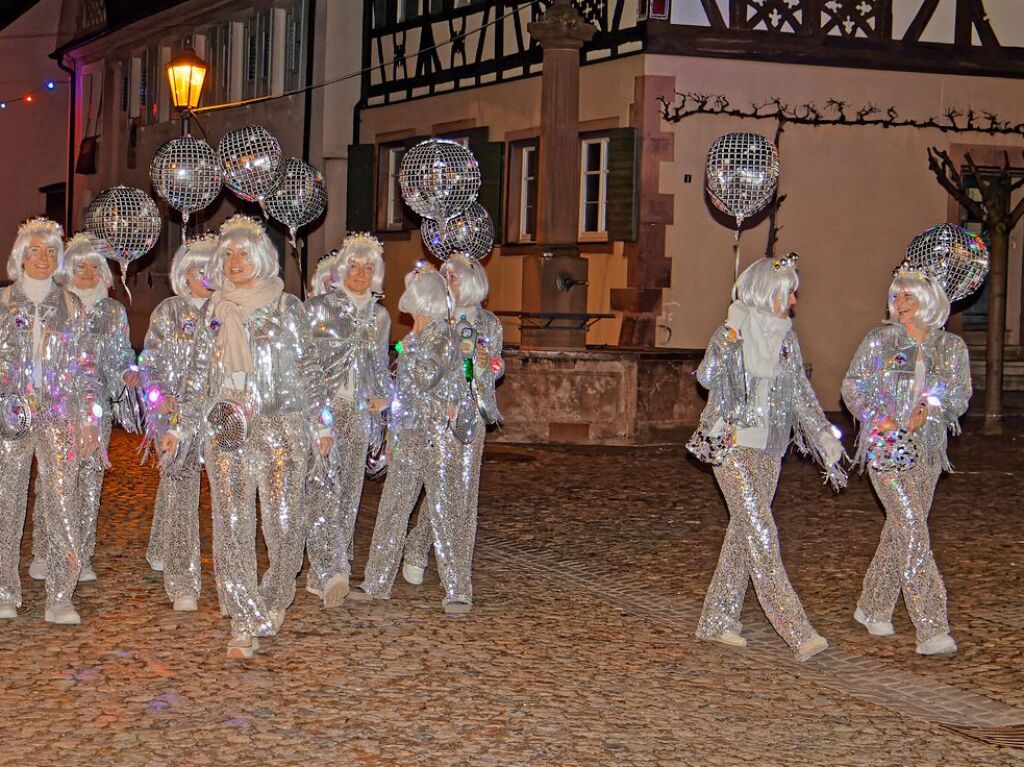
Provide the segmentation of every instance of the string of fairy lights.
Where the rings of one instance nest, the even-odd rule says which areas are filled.
[[[64,80],[49,79],[45,81],[43,85],[35,89],[26,92],[15,98],[0,99],[0,112],[5,111],[11,106],[19,103],[28,105],[34,103],[38,95],[44,95],[56,91],[58,87],[66,86],[68,81]]]

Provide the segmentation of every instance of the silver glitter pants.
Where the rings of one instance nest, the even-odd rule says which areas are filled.
[[[471,569],[476,533],[480,475],[486,432],[481,428],[472,443],[465,445],[457,441],[451,450],[458,467],[459,492],[453,494],[453,501],[457,509],[453,512],[458,528],[455,546],[462,550],[458,556],[467,559]],[[417,523],[409,533],[404,551],[404,561],[408,564],[425,569],[428,563],[428,557],[433,541],[433,530],[429,520],[421,513],[417,519]]]
[[[931,550],[928,526],[928,518],[936,485],[941,471],[939,465],[920,464],[907,471],[882,473],[869,469],[869,476],[886,514],[878,548],[865,576],[858,605],[870,622],[890,621],[901,590],[919,642],[949,633],[946,605],[946,591]]]
[[[83,566],[89,566],[94,555],[96,546],[96,535],[105,469],[84,464],[79,468],[78,488],[80,500],[79,504],[82,529],[81,537]],[[105,456],[108,450],[112,426],[112,417],[106,410],[102,419],[101,434],[101,448]]]
[[[757,598],[770,623],[791,648],[795,649],[816,635],[789,580],[782,562],[777,531],[772,512],[772,505],[782,461],[760,450],[736,448],[713,470],[728,507],[730,519],[717,566],[706,596],[697,631],[697,637],[708,639],[727,631],[742,632],[740,618],[748,582],[752,580]]]
[[[201,471],[196,461],[191,461],[175,476],[164,474],[161,478],[157,494],[150,542],[146,557],[150,563],[162,563],[165,590],[170,600],[185,597],[199,598],[201,584],[200,532],[199,511]]]
[[[32,458],[36,457],[40,496],[36,501],[42,512],[47,540],[40,546],[48,561],[46,584],[46,606],[51,609],[70,606],[81,568],[81,529],[77,491],[78,473],[74,457],[73,435],[67,423],[51,420],[39,420],[24,438],[13,442],[0,440],[0,476],[4,477],[6,484],[0,496],[0,602],[21,606],[22,598],[19,571],[20,547],[27,507],[27,494]]]
[[[257,415],[251,421],[249,441],[239,450],[223,450],[210,438],[205,445],[206,466],[212,496],[215,574],[223,605],[231,615],[233,633],[249,636],[261,636],[274,633],[269,613],[287,608],[294,599],[296,577],[301,565],[307,527],[302,501],[310,446],[306,422],[302,413],[267,417]],[[261,581],[257,579],[256,533],[258,494],[263,535],[270,564]]]
[[[464,530],[458,520],[461,487],[457,445],[463,447],[446,427],[434,430],[410,430],[402,433],[399,445],[394,451],[378,509],[369,555],[361,587],[375,598],[388,599],[401,561],[410,516],[423,488],[426,495],[420,514],[425,513],[432,530],[439,573],[445,592],[443,603],[472,601],[471,571],[472,545],[463,542]]]
[[[335,439],[339,463],[334,483],[326,488],[319,488],[307,496],[307,507],[310,511],[311,523],[306,548],[310,563],[307,586],[319,590],[335,574],[349,574],[353,538],[365,474],[369,437],[369,422],[366,411],[361,409],[352,401],[337,397],[332,404]]]

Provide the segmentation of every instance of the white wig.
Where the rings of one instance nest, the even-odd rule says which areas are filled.
[[[734,284],[732,295],[733,299],[766,313],[777,314],[787,307],[790,294],[796,291],[799,285],[799,277],[795,267],[799,257],[795,254],[790,254],[778,259],[760,258],[744,270]]]
[[[170,275],[171,286],[176,296],[191,297],[191,290],[188,282],[187,275],[191,270],[196,269],[209,281],[210,276],[207,270],[217,250],[219,243],[219,238],[213,234],[207,234],[191,239],[179,247],[173,257]]]
[[[447,277],[454,275],[458,284],[458,295],[456,303],[461,307],[472,307],[479,306],[487,297],[489,290],[489,283],[486,271],[481,263],[462,254],[452,254],[441,268],[441,273]]]
[[[248,252],[248,261],[254,266],[254,278],[259,279],[277,276],[279,271],[278,254],[263,225],[257,219],[239,214],[231,217],[220,227],[220,241],[207,271],[208,278],[212,289],[219,290],[225,281],[224,267],[227,250],[231,247],[240,248]]]
[[[315,296],[323,295],[334,290],[334,283],[333,270],[338,254],[337,250],[333,250],[318,260],[311,282],[311,293]]]
[[[385,271],[385,267],[383,259],[383,244],[369,233],[354,233],[344,240],[338,256],[334,262],[332,270],[332,279],[337,286],[343,283],[348,270],[356,263],[368,263],[372,265],[373,273],[370,289],[373,293],[381,293]]]
[[[921,271],[898,269],[888,291],[888,304],[889,322],[898,323],[898,316],[895,306],[895,300],[898,294],[905,291],[909,292],[919,301],[919,308],[916,317],[921,325],[931,328],[942,328],[946,323],[950,313],[950,303],[943,289],[934,278]]]
[[[91,260],[97,264],[102,282],[109,291],[113,284],[113,276],[106,257],[106,252],[110,249],[94,235],[88,232],[81,232],[72,237],[67,243],[65,247],[63,262],[55,273],[54,278],[57,283],[69,290],[73,287],[74,271],[77,264]]]
[[[448,314],[448,295],[445,280],[433,267],[419,267],[405,275],[405,289],[399,301],[398,307],[400,311],[413,316],[426,316],[432,319],[445,319]]]
[[[63,235],[62,227],[56,222],[44,217],[39,217],[28,220],[20,226],[10,255],[7,267],[8,278],[13,281],[17,281],[21,277],[23,270],[23,262],[28,251],[30,240],[37,237],[43,238],[48,247],[54,247],[58,254],[56,272],[61,270],[64,258]]]

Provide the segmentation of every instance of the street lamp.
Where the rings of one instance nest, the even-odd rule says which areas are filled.
[[[190,49],[186,49],[175,56],[166,66],[173,106],[182,114],[182,135],[189,134],[189,120],[191,112],[198,106],[207,70],[207,64]]]

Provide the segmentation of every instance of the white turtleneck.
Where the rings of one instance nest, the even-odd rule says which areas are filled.
[[[205,298],[189,295],[188,298],[190,305],[197,309],[201,308],[207,299]]]
[[[360,295],[352,292],[342,284],[341,288],[351,301],[357,310],[361,310],[369,304],[373,299],[373,292],[368,290]]]
[[[22,290],[33,304],[34,311],[32,328],[33,340],[33,385],[39,387],[43,385],[42,354],[42,321],[40,311],[40,304],[55,287],[52,277],[41,280],[32,278],[23,273],[18,281]]]
[[[74,287],[70,288],[72,292],[79,297],[86,312],[89,314],[100,301],[108,296],[108,289],[101,283],[94,287],[86,289]]]

